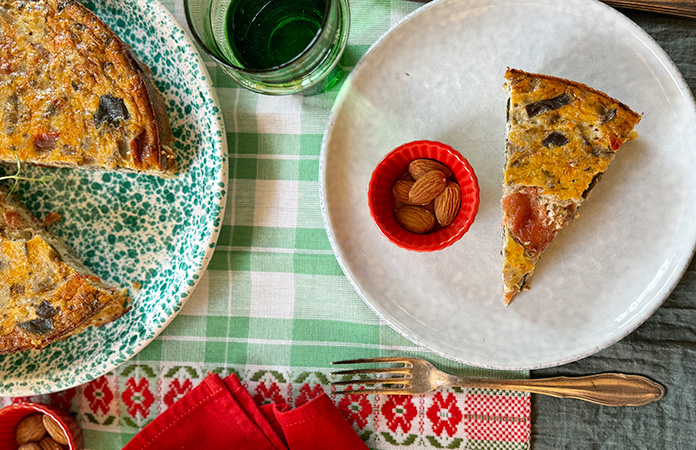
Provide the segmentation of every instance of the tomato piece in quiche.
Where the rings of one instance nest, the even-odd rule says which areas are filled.
[[[109,285],[100,279],[74,256],[63,241],[49,232],[44,223],[35,218],[24,206],[0,189],[0,355],[30,349],[41,349],[53,342],[80,332],[90,325],[99,326],[121,317],[128,309],[129,298],[126,290]],[[54,220],[47,216],[46,222]]]
[[[560,78],[508,69],[505,75],[505,88],[509,94],[507,118],[506,157],[501,205],[503,212],[503,265],[502,270],[505,304],[509,304],[519,291],[529,288],[530,278],[541,255],[564,226],[576,216],[578,209],[614,158],[622,144],[636,135],[633,129],[642,117],[622,103],[599,91],[579,83]]]

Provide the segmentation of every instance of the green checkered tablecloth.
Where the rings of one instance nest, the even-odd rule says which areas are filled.
[[[312,398],[322,389],[329,391],[329,362],[341,359],[404,354],[426,357],[451,372],[490,377],[528,377],[528,372],[495,372],[464,367],[437,357],[408,341],[383,323],[354,291],[339,266],[328,241],[321,214],[318,174],[322,136],[341,82],[329,92],[309,97],[296,96],[276,97],[258,95],[238,87],[212,63],[206,63],[224,116],[229,154],[229,190],[224,223],[214,255],[194,294],[170,326],[137,356],[114,371],[87,384],[33,400],[52,403],[75,413],[84,431],[86,449],[118,449],[149,422],[209,374],[237,374],[258,402],[272,401],[296,407]],[[530,397],[526,394],[470,390],[451,390],[423,396],[397,398],[330,395],[339,408],[370,448],[446,448],[527,449],[530,443]],[[422,4],[405,1],[353,0],[351,5],[351,28],[349,42],[341,63],[347,72],[382,34]],[[163,2],[185,28],[183,2],[167,0]]]

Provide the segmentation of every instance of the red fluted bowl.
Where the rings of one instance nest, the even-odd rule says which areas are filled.
[[[43,413],[53,418],[59,425],[62,430],[68,438],[68,445],[63,447],[72,450],[83,450],[83,436],[80,428],[76,421],[69,413],[50,406],[36,403],[20,403],[10,405],[4,408],[0,409],[0,448],[5,449],[12,449],[20,447],[16,442],[16,427],[23,418],[33,413]]]
[[[451,245],[462,237],[469,229],[478,211],[479,201],[479,188],[477,179],[473,169],[466,159],[457,151],[450,146],[437,142],[424,140],[411,142],[400,146],[386,155],[373,171],[368,190],[368,200],[371,216],[382,233],[388,240],[400,247],[411,251],[428,252],[440,250]],[[426,158],[438,161],[449,167],[461,189],[462,202],[458,215],[450,225],[426,234],[417,234],[404,229],[396,220],[394,215],[396,201],[392,193],[392,187],[396,180],[401,179],[408,171],[408,164],[418,158]]]

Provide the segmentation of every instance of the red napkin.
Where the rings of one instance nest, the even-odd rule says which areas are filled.
[[[125,446],[124,450],[159,449],[195,449],[312,450],[326,449],[328,444],[334,450],[368,450],[366,446],[325,393],[298,408],[290,410],[281,410],[274,404],[258,407],[235,375],[231,375],[223,380],[214,373],[151,422]]]

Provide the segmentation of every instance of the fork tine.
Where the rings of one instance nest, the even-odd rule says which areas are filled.
[[[381,389],[377,388],[375,389],[354,389],[342,391],[336,391],[335,394],[344,395],[349,395],[360,394],[367,395],[371,394],[390,395],[413,395],[413,393],[409,392],[408,388],[402,389]]]
[[[351,364],[374,363],[404,363],[402,364],[412,363],[413,358],[407,357],[377,357],[373,358],[364,358],[338,361],[330,363],[333,365],[340,364]]]
[[[343,391],[336,391],[335,394],[348,395],[358,394],[365,395],[372,394],[395,395],[414,395],[413,388],[411,384],[411,371],[415,364],[416,358],[406,357],[377,357],[373,358],[364,358],[332,362],[331,365],[346,364],[376,364],[380,363],[403,364],[401,367],[391,367],[347,370],[332,372],[332,375],[358,375],[375,374],[404,375],[400,377],[381,378],[377,377],[369,379],[358,379],[334,382],[330,383],[335,386],[358,385],[381,385],[381,387],[366,389],[350,389]]]
[[[330,384],[337,385],[362,384],[391,384],[410,385],[410,378],[374,378],[372,379],[363,379],[349,380],[333,382]]]
[[[401,368],[395,367],[397,368],[387,368],[379,369],[381,368],[371,369],[363,369],[343,370],[330,373],[333,375],[338,375],[361,374],[380,374],[384,373],[397,374],[402,374],[406,375],[411,372],[407,369]]]

